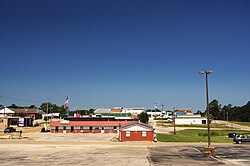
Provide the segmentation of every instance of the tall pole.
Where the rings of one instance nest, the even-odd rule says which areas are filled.
[[[176,134],[176,130],[175,117],[176,119],[175,111],[175,107],[173,107],[173,115],[174,129],[174,135]]]
[[[207,71],[202,71],[198,73],[203,74],[207,75],[206,76],[206,100],[207,114],[207,123],[208,137],[208,147],[209,149],[211,144],[210,135],[211,137],[210,132],[210,125],[209,110],[209,102],[208,87],[208,74],[210,74],[214,72],[210,70]]]
[[[48,100],[47,103],[47,116],[46,121],[48,121]]]
[[[208,87],[208,73],[206,73],[206,97],[207,111],[207,120],[208,134],[208,148],[209,148],[211,144],[210,135],[210,125],[209,110],[209,102]]]
[[[154,119],[154,116],[156,117],[156,109],[157,107],[155,102],[154,105],[155,109],[154,107],[155,114],[153,117]]]

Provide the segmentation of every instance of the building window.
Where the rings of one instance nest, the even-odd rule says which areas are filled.
[[[142,131],[142,137],[146,137],[147,136],[147,132],[146,131]]]
[[[130,137],[130,131],[126,131],[126,137]]]
[[[206,120],[202,120],[202,124],[206,124]]]
[[[17,120],[13,120],[12,122],[11,120],[11,125],[17,125],[18,123],[18,121]]]

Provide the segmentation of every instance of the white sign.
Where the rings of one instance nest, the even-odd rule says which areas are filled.
[[[24,126],[24,118],[19,118],[19,126],[22,127]]]

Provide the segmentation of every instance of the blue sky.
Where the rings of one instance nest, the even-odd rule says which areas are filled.
[[[45,0],[39,1],[7,1],[0,1],[0,55],[1,59],[0,72],[1,76],[0,87],[0,95],[23,100],[16,100],[4,97],[1,98],[1,104],[6,105],[14,103],[18,105],[41,105],[41,101],[48,100],[59,105],[63,104],[68,95],[71,108],[91,108],[120,106],[125,107],[138,107],[153,108],[155,102],[158,107],[163,104],[166,109],[170,109],[174,106],[178,108],[189,108],[205,110],[205,75],[199,75],[199,70],[214,70],[213,74],[209,76],[209,92],[210,99],[217,99],[221,104],[244,105],[250,100],[249,74],[250,70],[249,62],[250,58],[250,2],[246,0],[222,0],[198,1],[164,0],[160,1],[146,0],[135,0],[121,1],[117,0],[97,1],[49,1]]]

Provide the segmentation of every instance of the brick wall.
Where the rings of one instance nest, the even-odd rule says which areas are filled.
[[[146,133],[146,137],[142,137],[142,131],[130,131],[130,137],[126,137],[126,131],[122,131],[120,132],[121,136],[121,140],[119,141],[153,141],[154,137],[154,135],[153,131],[147,131]]]

